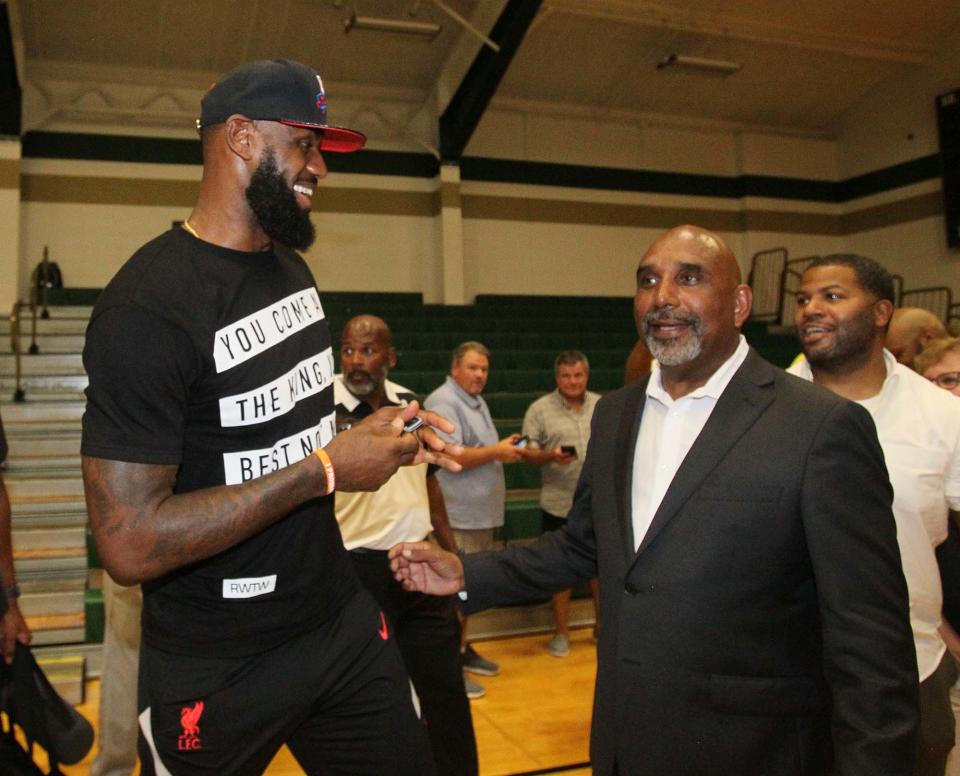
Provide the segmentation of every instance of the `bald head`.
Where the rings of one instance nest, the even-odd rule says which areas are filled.
[[[885,345],[899,362],[911,368],[916,357],[932,340],[949,336],[944,323],[931,312],[922,308],[910,307],[901,307],[894,311],[885,340]]]
[[[742,282],[742,275],[737,259],[729,247],[720,236],[709,230],[693,225],[682,225],[669,230],[656,240],[648,250],[645,257],[656,251],[676,247],[680,247],[709,263],[714,271],[733,287]]]
[[[392,334],[386,322],[378,316],[363,314],[350,319],[345,325],[341,334],[342,340],[351,337],[372,337],[388,347],[392,346]]]

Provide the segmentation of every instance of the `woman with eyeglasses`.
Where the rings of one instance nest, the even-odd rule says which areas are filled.
[[[914,362],[914,367],[916,371],[942,388],[960,397],[960,338],[943,338],[931,341],[916,358]]]

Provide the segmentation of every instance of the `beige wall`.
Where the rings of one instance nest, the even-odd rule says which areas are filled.
[[[687,221],[714,228],[728,238],[747,273],[753,252],[785,245],[794,257],[850,249],[876,257],[907,278],[910,286],[949,283],[960,297],[956,255],[946,253],[936,202],[939,181],[930,181],[842,204],[754,196],[738,198],[650,193],[465,181],[460,184],[465,297],[482,293],[630,294],[635,263],[648,243],[664,228]],[[614,117],[604,123],[505,108],[494,102],[467,149],[468,156],[719,176],[769,176],[832,182],[884,164],[912,159],[893,137],[888,141],[866,129],[843,125],[838,139],[744,131],[724,124],[660,118],[637,123]],[[22,190],[0,189],[2,224],[18,223],[15,267],[0,262],[1,287],[26,293],[28,275],[48,244],[69,286],[102,286],[137,247],[188,214],[201,172],[197,166],[26,159],[18,163]],[[443,301],[443,267],[439,180],[387,176],[331,174],[320,191],[313,211],[319,239],[305,255],[322,289],[422,291],[427,301]],[[874,108],[865,104],[857,110],[866,122]],[[873,150],[852,147],[869,141]],[[914,103],[904,95],[903,109]]]

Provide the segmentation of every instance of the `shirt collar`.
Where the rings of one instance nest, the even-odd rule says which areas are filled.
[[[884,348],[882,352],[886,375],[881,391],[876,395],[878,396],[888,389],[888,386],[895,384],[898,379],[899,375],[898,363],[890,351]],[[793,371],[797,376],[809,381],[813,381],[812,369],[808,360],[804,357],[793,366]]]
[[[749,350],[745,337],[741,334],[739,338],[738,345],[734,352],[711,376],[706,383],[683,397],[691,399],[705,398],[719,399],[732,378],[747,357]],[[667,406],[672,405],[675,401],[663,387],[662,382],[662,371],[658,369],[653,371],[647,385],[646,393],[647,397],[652,398]]]
[[[482,403],[480,396],[473,396],[466,392],[454,379],[451,375],[447,375],[446,380],[447,385],[469,406],[473,408],[479,408]]]

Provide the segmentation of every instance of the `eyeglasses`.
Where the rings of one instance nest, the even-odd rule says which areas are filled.
[[[941,388],[949,390],[955,390],[960,384],[960,372],[948,372],[937,376],[928,378],[932,382],[939,386]]]

